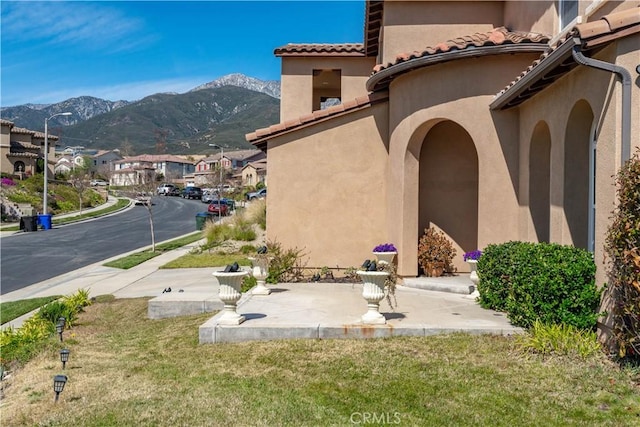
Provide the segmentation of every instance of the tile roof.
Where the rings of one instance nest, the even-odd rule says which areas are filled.
[[[10,144],[11,148],[25,149],[40,150],[41,146],[33,144],[29,142],[19,141],[10,141]]]
[[[8,154],[8,156],[14,157],[31,158],[38,158],[39,156],[38,154],[29,152],[18,152],[10,151]]]
[[[384,6],[384,2],[380,0],[369,0],[366,2],[364,35],[365,49],[365,55],[371,57],[376,57],[379,52],[379,34],[383,19]]]
[[[549,36],[537,33],[514,31],[510,31],[504,27],[499,27],[487,32],[477,33],[452,39],[420,51],[409,52],[398,54],[393,62],[385,64],[379,64],[374,67],[372,75],[367,84],[367,90],[378,90],[385,89],[393,78],[403,73],[428,65],[473,56],[480,56],[504,53],[527,52],[540,52],[547,48],[550,38]]]
[[[364,44],[360,43],[326,44],[299,44],[291,43],[275,49],[274,52],[275,56],[299,56],[303,57],[314,56],[332,56],[351,57],[355,56],[360,57],[364,56]]]
[[[14,126],[11,130],[11,133],[18,134],[22,134],[35,135],[35,131],[32,131],[25,128],[17,127]]]
[[[0,125],[4,125],[13,127],[14,125],[14,123],[8,120],[4,119],[0,119]]]
[[[309,126],[334,117],[354,111],[369,107],[374,104],[388,100],[388,92],[377,92],[354,99],[322,110],[318,110],[306,115],[265,128],[259,129],[252,133],[246,134],[246,140],[261,148],[265,146],[268,138],[287,133],[293,130]]]
[[[584,49],[594,49],[606,43],[628,35],[640,32],[640,6],[607,15],[595,21],[577,25],[561,40],[555,45],[550,47],[536,60],[502,90],[496,96],[491,104],[492,109],[508,108],[520,104],[545,88],[578,65],[572,57],[571,51],[578,41]],[[574,40],[576,36],[580,40]]]
[[[122,160],[117,161],[116,163],[125,163],[133,161],[156,162],[167,162],[182,163],[193,164],[193,162],[177,156],[176,155],[164,154],[158,155],[142,154],[144,155],[132,156],[127,156]]]

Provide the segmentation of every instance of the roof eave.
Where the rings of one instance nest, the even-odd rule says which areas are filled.
[[[547,49],[547,45],[542,45],[538,43],[525,43],[521,44],[514,44],[474,47],[461,50],[453,50],[408,60],[397,64],[392,65],[372,75],[366,82],[366,87],[368,91],[377,91],[386,89],[394,78],[400,75],[419,68],[425,67],[455,60],[502,54],[525,53],[540,53]]]
[[[532,68],[530,72],[526,73],[522,78],[502,93],[495,97],[493,101],[489,104],[491,110],[499,110],[507,107],[535,83],[541,79],[552,70],[559,66],[572,56],[572,50],[576,43],[575,38],[570,38],[552,52],[536,66]]]

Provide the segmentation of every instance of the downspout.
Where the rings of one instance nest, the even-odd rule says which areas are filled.
[[[574,40],[575,44],[572,50],[573,57],[578,64],[583,65],[617,74],[622,80],[622,125],[621,136],[622,140],[621,149],[621,165],[624,165],[626,161],[630,159],[630,139],[631,117],[631,93],[632,81],[630,73],[624,68],[614,64],[586,57],[581,51],[581,40],[577,36]]]

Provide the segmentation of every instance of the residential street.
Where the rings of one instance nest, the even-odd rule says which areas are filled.
[[[54,227],[50,230],[25,233],[21,232],[1,238],[1,271],[0,294],[4,294],[74,270],[111,257],[150,245],[151,241],[148,210],[142,206],[136,206],[119,214],[80,223]],[[177,197],[154,197],[153,211],[156,243],[195,231],[195,213],[206,211],[206,205],[198,200],[188,200]]]

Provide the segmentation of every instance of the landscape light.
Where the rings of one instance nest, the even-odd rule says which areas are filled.
[[[67,376],[63,375],[57,375],[55,376],[54,377],[54,382],[55,402],[58,402],[59,394],[62,392],[67,381]]]
[[[59,334],[61,343],[63,340],[63,338],[64,324],[60,322],[59,321],[56,325],[56,332]]]
[[[63,326],[63,328],[66,324],[66,318],[61,316],[61,317],[58,318],[58,323],[61,323]]]
[[[66,362],[67,362],[69,358],[70,352],[68,349],[64,349],[60,350],[60,358],[62,363],[62,367],[64,370],[66,366]]]

